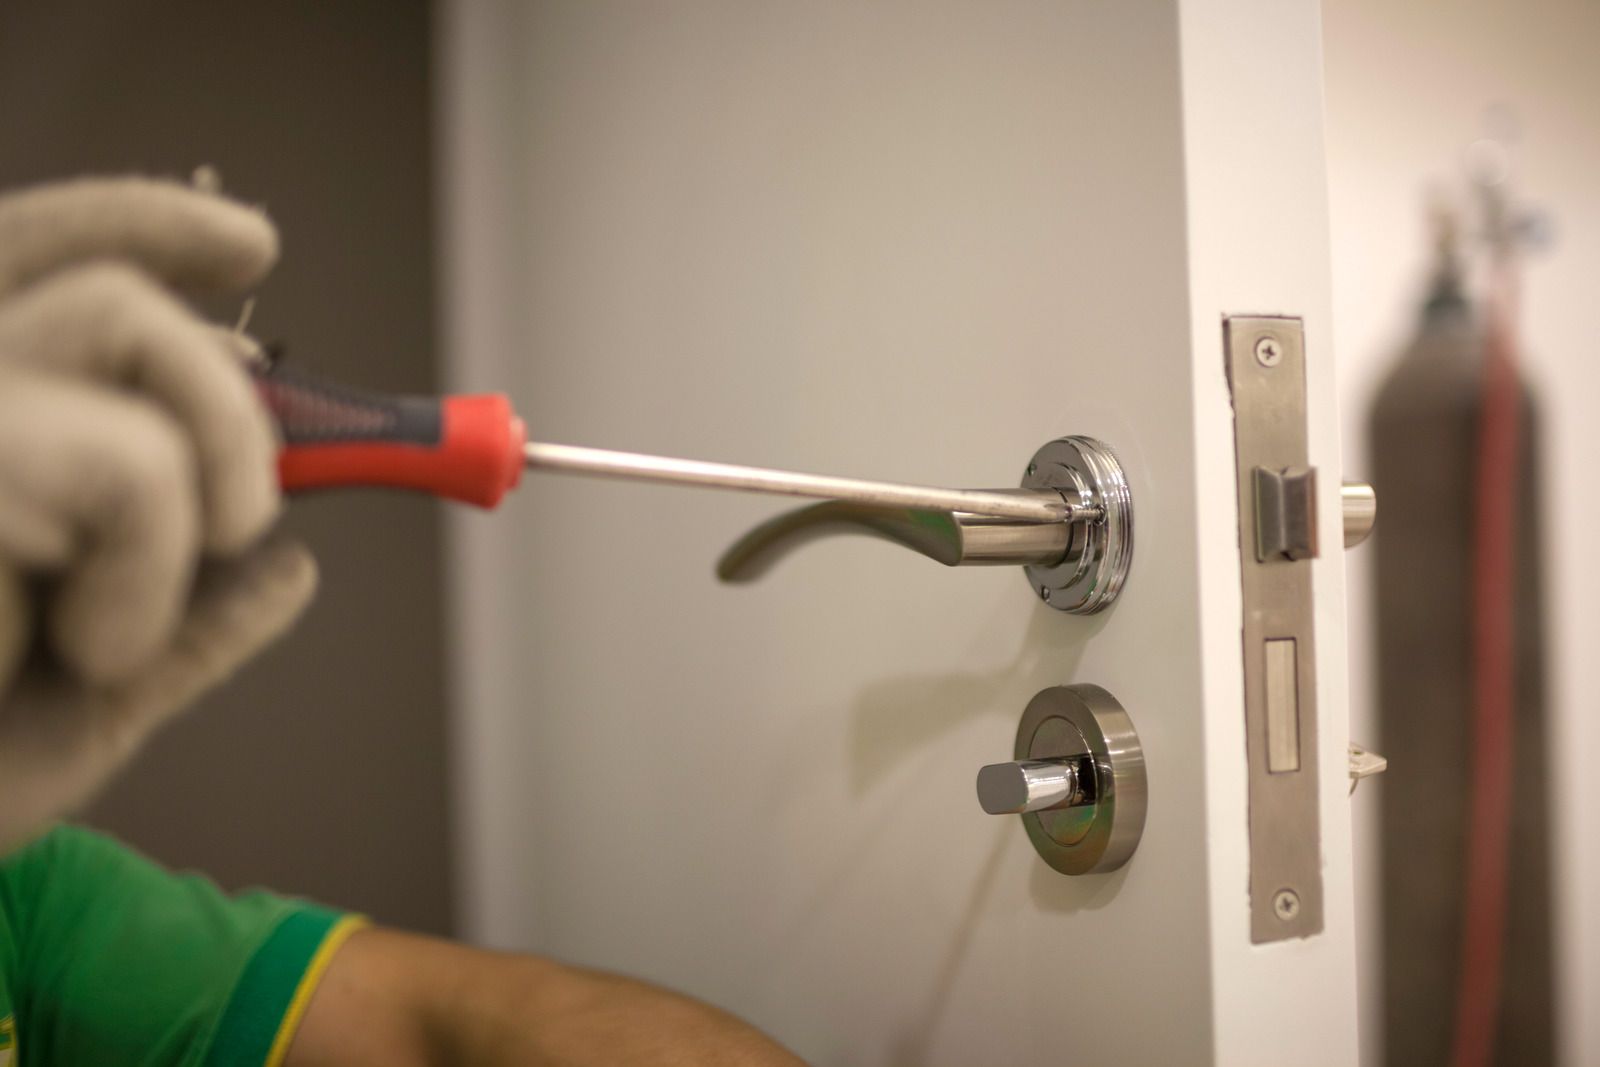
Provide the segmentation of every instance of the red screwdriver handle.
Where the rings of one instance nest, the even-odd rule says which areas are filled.
[[[482,394],[438,398],[385,395],[349,388],[276,365],[253,372],[259,393],[278,424],[284,445],[279,457],[279,481],[286,492],[357,486],[398,487],[492,509],[521,478],[525,429],[504,394]]]

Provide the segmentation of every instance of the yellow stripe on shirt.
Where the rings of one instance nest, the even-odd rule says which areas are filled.
[[[298,1028],[323,975],[337,951],[350,935],[368,924],[361,916],[347,916],[339,921],[328,933],[307,967],[284,1014],[263,1067],[281,1067]]]

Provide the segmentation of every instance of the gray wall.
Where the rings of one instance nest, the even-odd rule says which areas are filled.
[[[216,164],[231,192],[266,205],[285,235],[283,263],[262,290],[253,328],[263,339],[286,338],[292,361],[381,388],[423,390],[434,387],[431,245],[429,11],[423,2],[257,3],[181,0],[136,3],[101,0],[9,0],[0,9],[0,187],[93,171],[185,175],[198,163]],[[450,924],[439,513],[432,502],[370,492],[295,501],[286,522],[313,545],[325,572],[319,601],[293,636],[153,744],[89,816],[167,863],[203,868],[228,885],[265,884],[366,911],[382,921],[440,931]]]

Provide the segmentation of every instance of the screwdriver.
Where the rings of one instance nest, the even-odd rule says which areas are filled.
[[[330,382],[273,361],[251,368],[259,394],[277,423],[284,443],[278,462],[281,486],[288,492],[362,486],[406,489],[493,509],[529,469],[854,502],[888,508],[936,509],[1041,522],[1097,521],[1102,517],[1099,506],[1071,503],[1055,492],[950,489],[845,478],[530,441],[508,398],[501,393],[434,397],[385,395]]]

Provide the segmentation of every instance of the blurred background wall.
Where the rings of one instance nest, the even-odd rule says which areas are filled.
[[[1551,218],[1555,243],[1528,257],[1524,283],[1523,364],[1543,413],[1547,662],[1552,749],[1558,1022],[1563,1063],[1600,1064],[1600,1022],[1591,1006],[1600,1001],[1600,779],[1588,770],[1599,747],[1600,625],[1593,612],[1594,591],[1600,590],[1600,560],[1587,546],[1600,521],[1592,468],[1600,449],[1595,279],[1600,276],[1600,136],[1599,6],[1579,0],[1538,0],[1514,5],[1476,0],[1447,4],[1405,0],[1330,0],[1324,3],[1327,125],[1336,344],[1344,397],[1346,477],[1366,475],[1365,426],[1370,398],[1416,324],[1430,253],[1426,208],[1430,186],[1463,186],[1463,149],[1485,133],[1485,111],[1500,104],[1516,115],[1522,132],[1513,156],[1515,191]],[[1376,812],[1383,788],[1381,777],[1356,793],[1364,1042],[1367,1063],[1380,1063],[1381,984]],[[1380,735],[1373,718],[1372,551],[1350,552],[1352,727],[1356,741]]]
[[[186,176],[197,164],[214,163],[233,194],[265,205],[283,231],[283,261],[261,291],[252,329],[261,338],[287,340],[290,359],[343,379],[395,390],[428,390],[434,385],[429,6],[422,0],[296,0],[267,4],[205,0],[14,0],[0,5],[0,187],[91,172]],[[119,834],[168,864],[201,868],[228,885],[263,884],[361,910],[382,921],[441,932],[451,925],[439,506],[400,494],[342,493],[293,502],[286,523],[312,545],[323,567],[323,591],[301,626],[274,650],[156,740],[89,815],[89,821]]]

